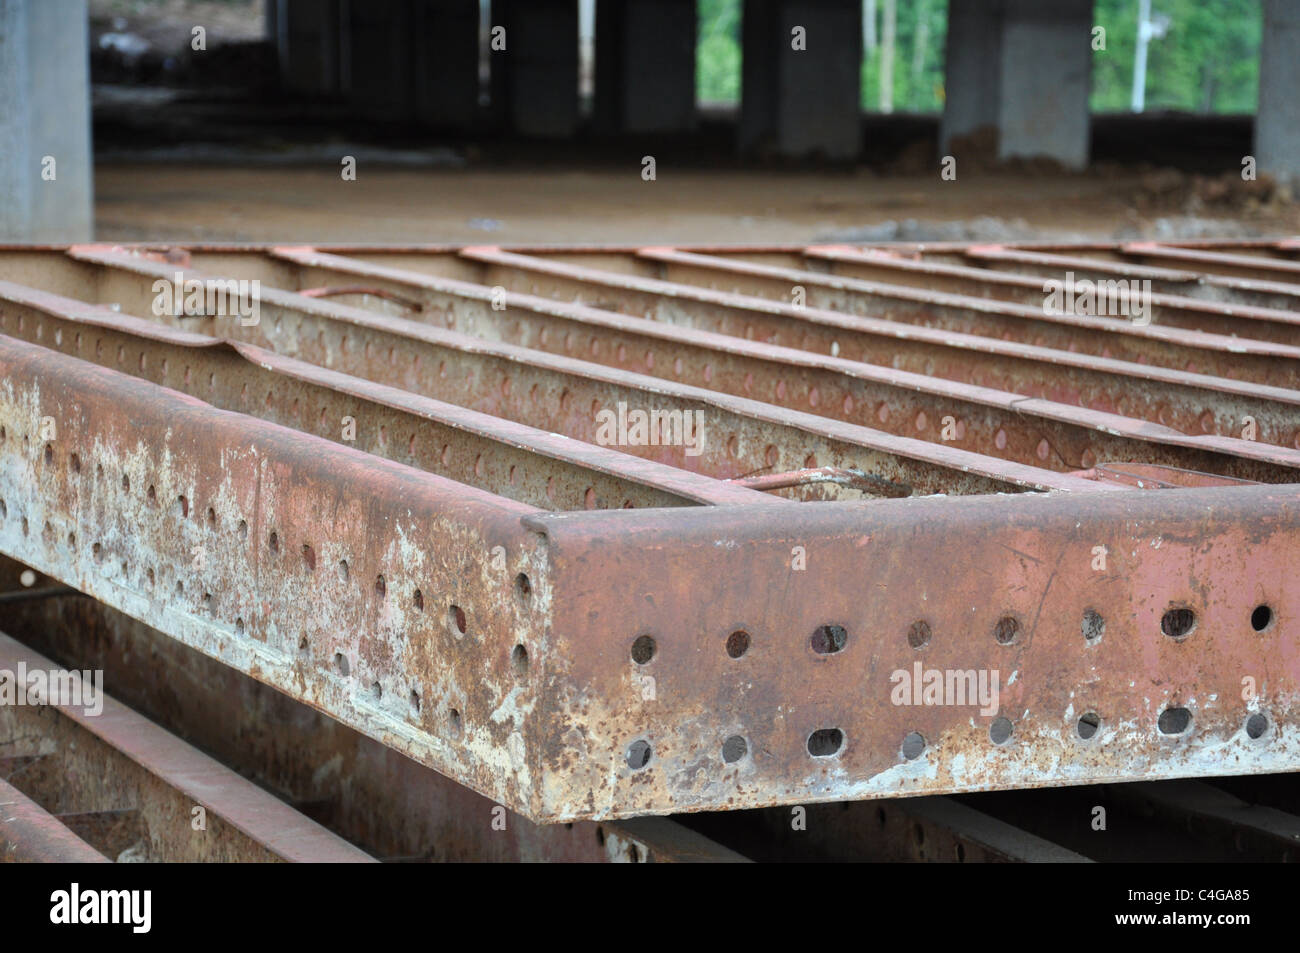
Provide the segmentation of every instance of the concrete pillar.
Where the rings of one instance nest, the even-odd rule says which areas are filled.
[[[0,241],[63,242],[87,241],[93,237],[93,176],[91,142],[88,20],[86,0],[0,0]]]
[[[504,27],[506,48],[490,52],[493,110],[508,128],[523,135],[546,137],[565,137],[575,132],[579,119],[578,80],[578,9],[576,0],[492,0],[491,28]]]
[[[1264,0],[1259,79],[1259,101],[1255,124],[1255,155],[1259,172],[1268,174],[1294,188],[1300,188],[1300,60],[1300,0]]]
[[[599,0],[596,9],[596,69],[595,114],[599,127],[610,131],[632,133],[666,133],[687,131],[694,125],[696,66],[696,0]]]
[[[1090,149],[1090,115],[1092,0],[1005,0],[1005,17],[1001,43],[1001,94],[999,102],[999,159],[1049,157],[1072,169],[1086,167]]]
[[[339,26],[340,87],[347,100],[359,107],[369,117],[392,120],[411,118],[414,112],[414,88],[413,65],[416,40],[413,4],[408,0],[344,0],[341,6],[342,17]],[[431,36],[423,42],[433,42]]]
[[[422,121],[440,125],[468,126],[475,120],[478,112],[479,84],[479,40],[480,16],[478,0],[416,0],[414,11],[414,57],[413,72],[415,117]]]
[[[950,0],[945,85],[947,96],[941,131],[941,150],[947,153],[951,137],[969,134],[985,126],[997,127],[998,159],[1047,157],[1075,170],[1087,165],[1090,147],[1090,112],[1092,0]]]
[[[290,91],[320,95],[337,94],[341,87],[339,57],[339,29],[343,13],[340,8],[342,0],[266,0],[275,5],[276,46],[282,84]]]
[[[861,147],[861,73],[862,51],[861,0],[745,0],[742,25],[743,54],[740,141],[741,149],[770,148],[786,156],[820,155],[834,160],[855,158]],[[799,36],[807,48],[795,49]]]
[[[997,128],[1000,87],[1002,22],[1000,0],[949,0],[947,38],[945,53],[945,100],[940,133],[941,154],[948,154],[951,138],[968,136],[985,127]]]

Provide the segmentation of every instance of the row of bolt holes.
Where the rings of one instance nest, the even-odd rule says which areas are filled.
[[[463,607],[452,605],[447,607],[447,626],[456,638],[464,638],[469,626]],[[511,669],[520,680],[528,674],[528,648],[518,643],[510,652]],[[533,592],[532,583],[522,571],[515,578],[515,593],[526,606]],[[173,508],[174,515],[183,520],[190,516],[190,500],[180,494]],[[308,572],[316,572],[316,554],[310,543],[303,543],[303,561]],[[346,655],[334,653],[334,668],[345,678],[350,672]],[[374,590],[380,599],[387,598],[387,583],[381,572],[374,581]],[[279,555],[279,534],[274,529],[265,540],[271,554]],[[460,733],[460,711],[451,708],[448,717],[455,732]],[[412,605],[424,612],[424,594],[417,588],[412,595]],[[413,711],[420,712],[420,693],[412,688],[409,700]],[[217,532],[217,511],[208,506],[208,528]],[[342,559],[338,565],[339,579],[346,582],[348,578],[347,559]],[[97,541],[91,550],[96,563],[103,561],[103,547]],[[44,465],[53,465],[53,445],[46,444],[44,451]],[[74,473],[81,473],[81,457],[73,453],[69,460]],[[151,504],[157,504],[157,491],[150,483],[145,494]],[[239,520],[239,537],[245,540],[248,536],[247,520]],[[131,493],[130,477],[122,473],[122,493]],[[376,700],[383,693],[378,681],[369,688]],[[9,516],[8,506],[0,498],[0,520]],[[235,619],[235,631],[244,634],[244,619]],[[204,607],[212,608],[212,596],[204,592]],[[298,645],[300,651],[307,651],[307,636],[303,636]],[[153,586],[153,569],[147,569],[148,584]],[[105,468],[96,466],[96,473],[103,479]],[[75,545],[75,534],[68,533],[69,545]],[[0,427],[0,442],[9,435]],[[177,580],[177,593],[183,593],[183,585]],[[27,520],[23,518],[23,535],[27,533]],[[123,562],[123,573],[127,565]]]
[[[836,654],[844,649],[848,641],[847,629],[838,625],[818,626],[810,638],[810,646],[817,655]],[[1194,611],[1188,608],[1172,608],[1162,616],[1161,631],[1179,642],[1191,634],[1196,624]],[[816,730],[808,737],[807,748],[812,757],[828,757],[837,754],[843,746],[844,734],[838,727]],[[1190,727],[1192,714],[1185,708],[1171,708],[1162,712],[1156,725],[1163,735],[1180,735]],[[640,635],[632,643],[631,658],[638,665],[648,664],[656,654],[657,644],[651,635]],[[1081,629],[1085,639],[1090,645],[1099,641],[1105,630],[1104,619],[1092,609],[1085,611]],[[1007,615],[994,626],[994,638],[1000,645],[1015,643],[1020,631],[1019,621]],[[639,739],[627,749],[627,764],[635,770],[646,767],[653,751],[647,742]],[[729,635],[725,647],[729,658],[737,659],[746,654],[752,640],[745,630],[736,630]],[[742,736],[732,735],[723,744],[723,761],[733,763],[747,755],[748,743]],[[919,650],[930,641],[932,633],[929,624],[922,620],[913,624],[908,633],[909,646]],[[1013,723],[1005,717],[998,717],[990,726],[990,740],[997,745],[1006,744],[1013,732]],[[1076,727],[1078,735],[1083,741],[1092,738],[1100,727],[1100,717],[1089,711],[1079,718]],[[1260,604],[1252,611],[1250,621],[1255,632],[1263,632],[1271,626],[1274,614],[1269,606]],[[902,753],[907,760],[918,758],[925,748],[925,739],[917,732],[912,732],[903,740]],[[1247,719],[1246,732],[1251,739],[1259,739],[1268,728],[1266,716],[1254,714]]]

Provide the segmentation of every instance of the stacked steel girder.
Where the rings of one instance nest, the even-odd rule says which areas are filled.
[[[1297,766],[1300,675],[1293,624],[1300,607],[1299,245],[1286,241],[1216,245],[518,249],[86,246],[0,250],[0,551],[294,698],[535,821],[547,822],[1103,781],[1284,772]],[[158,308],[159,287],[218,279],[257,281],[255,317]],[[631,410],[699,415],[704,441],[608,444],[607,416]],[[1139,282],[1142,315],[1080,313],[1048,304],[1050,282]],[[995,709],[897,694],[898,672],[993,676],[1000,689]]]

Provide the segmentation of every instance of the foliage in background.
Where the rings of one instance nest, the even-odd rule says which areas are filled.
[[[1253,113],[1257,105],[1258,61],[1262,23],[1262,0],[1152,0],[1152,12],[1169,18],[1168,33],[1149,42],[1145,109],[1219,113]],[[1093,111],[1122,111],[1130,108],[1137,29],[1137,0],[1095,0],[1094,21],[1107,29],[1107,50],[1093,53]]]
[[[1221,113],[1252,113],[1256,107],[1258,78],[1257,63],[1262,23],[1261,0],[1153,0],[1153,12],[1169,17],[1169,32],[1149,43],[1146,109]],[[898,0],[892,101],[895,111],[934,112],[942,111],[948,0]],[[697,92],[700,101],[731,103],[739,102],[741,61],[740,28],[742,0],[697,0],[699,13]],[[1107,50],[1093,53],[1092,107],[1093,111],[1126,111],[1130,105],[1136,44],[1138,0],[1095,0],[1094,22],[1107,28]],[[879,111],[882,18],[885,0],[875,0],[877,48],[864,50],[862,73],[862,105],[868,111]],[[924,45],[917,57],[917,36],[924,36]]]

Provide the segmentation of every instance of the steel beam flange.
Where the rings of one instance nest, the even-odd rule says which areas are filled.
[[[561,818],[726,809],[926,793],[1294,770],[1300,751],[1300,586],[1300,487],[1289,484],[1082,497],[1047,494],[804,505],[797,513],[747,506],[696,511],[685,521],[665,511],[549,514],[527,517],[525,523],[545,534],[554,607],[551,659],[541,687],[540,814]]]

